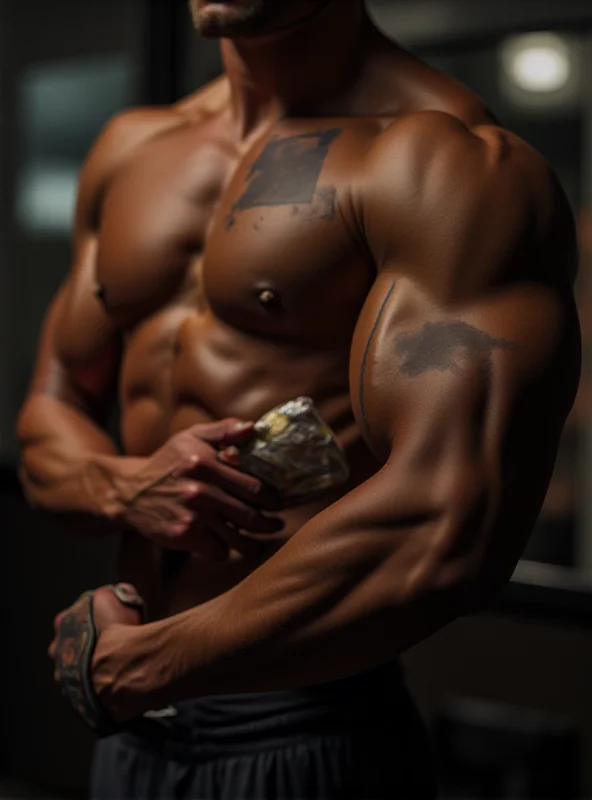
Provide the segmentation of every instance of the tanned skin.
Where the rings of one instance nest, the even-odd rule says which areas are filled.
[[[119,721],[175,700],[199,695],[291,688],[342,678],[385,662],[461,615],[482,609],[511,576],[539,512],[550,480],[562,428],[577,389],[580,364],[579,328],[572,289],[577,253],[573,219],[558,183],[540,156],[514,135],[498,127],[477,97],[386,40],[372,27],[359,0],[212,3],[193,0],[193,16],[205,34],[233,36],[221,42],[227,75],[173,108],[128,112],[109,124],[83,168],[75,238],[76,264],[48,315],[32,389],[20,419],[24,486],[34,504],[75,518],[83,535],[86,520],[124,531],[121,578],[133,583],[148,602],[149,625],[114,624],[109,591],[97,594],[95,616],[103,631],[93,661],[94,685],[105,708]],[[270,490],[220,463],[216,451],[251,435],[251,426],[235,429],[237,419],[250,423],[271,407],[299,395],[311,395],[344,446],[353,471],[349,485],[306,508],[279,511]],[[98,423],[100,406],[115,383],[120,389],[123,457]],[[193,551],[174,579],[162,580],[170,549]]]

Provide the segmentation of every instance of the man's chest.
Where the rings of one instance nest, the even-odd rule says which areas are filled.
[[[121,325],[131,326],[167,305],[190,305],[198,311],[212,310],[216,316],[237,327],[275,333],[313,332],[331,316],[332,323],[349,329],[372,281],[372,268],[364,258],[356,221],[352,212],[352,188],[356,179],[356,161],[368,132],[357,127],[321,121],[317,124],[282,126],[282,130],[261,139],[244,154],[214,139],[192,137],[186,132],[151,143],[113,180],[104,198],[101,217],[97,278],[108,310]]]

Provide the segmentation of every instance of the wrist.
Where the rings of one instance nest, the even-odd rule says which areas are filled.
[[[92,660],[91,669],[93,687],[100,704],[111,719],[119,724],[133,719],[153,708],[149,684],[147,666],[149,662],[144,652],[144,626],[113,624],[104,630],[99,637]]]
[[[88,499],[90,510],[94,515],[112,522],[122,524],[126,524],[126,514],[131,499],[135,493],[134,482],[134,477],[145,464],[146,459],[121,456],[96,456],[87,461],[81,473],[85,494]]]
[[[161,709],[177,701],[212,694],[220,694],[232,691],[232,652],[221,633],[226,616],[224,602],[227,593],[198,607],[169,618],[145,625],[133,626],[114,624],[105,629],[98,640],[91,666],[93,685],[101,706],[115,722],[126,722],[150,711]]]

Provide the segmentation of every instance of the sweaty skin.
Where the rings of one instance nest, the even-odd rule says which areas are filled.
[[[94,663],[96,688],[104,705],[119,720],[184,697],[226,692],[288,688],[344,677],[386,661],[457,617],[481,608],[511,576],[544,500],[563,424],[577,389],[580,362],[579,330],[572,289],[577,259],[573,220],[562,192],[548,167],[528,145],[495,125],[479,99],[352,18],[340,33],[359,58],[345,89],[324,91],[306,101],[300,91],[282,105],[248,102],[241,93],[231,42],[222,44],[229,74],[171,109],[128,111],[106,127],[83,170],[75,236],[76,264],[48,314],[32,388],[20,420],[24,486],[33,503],[75,519],[83,535],[91,520],[113,530],[124,527],[120,575],[144,596],[152,624],[136,628],[113,625],[100,638]],[[281,511],[284,530],[244,530],[236,535],[254,546],[194,553],[167,581],[165,540],[135,531],[125,510],[134,495],[129,488],[152,454],[197,424],[230,418],[255,420],[272,406],[300,395],[311,395],[344,446],[353,472],[348,485],[307,507]],[[101,428],[100,408],[118,385],[124,457]],[[267,520],[277,517],[263,489],[252,487],[252,503]],[[332,31],[329,2],[315,23]],[[209,440],[227,445],[233,437],[226,429]],[[173,481],[183,470],[168,462]]]

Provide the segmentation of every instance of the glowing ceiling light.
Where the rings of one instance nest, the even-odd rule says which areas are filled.
[[[569,47],[563,38],[555,34],[547,33],[538,33],[515,37],[504,45],[503,60],[506,73],[515,84],[524,91],[540,93],[556,92],[562,89],[569,83],[572,73],[572,64]]]

